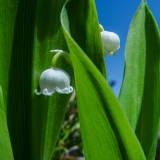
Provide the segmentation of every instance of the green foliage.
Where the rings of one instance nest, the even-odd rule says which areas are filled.
[[[141,108],[142,95],[143,91],[144,84],[145,68],[146,47],[145,30],[145,5],[146,4],[142,3],[141,4],[132,21],[129,32],[126,46],[125,59],[125,71],[124,78],[120,94],[119,100],[126,115],[133,129],[135,130],[137,123],[137,122]],[[141,23],[138,22],[141,21]]]
[[[125,60],[126,64],[125,65],[125,72],[124,79],[120,95],[119,100],[126,115],[131,125],[136,132],[136,134],[141,144],[146,155],[147,159],[154,159],[155,155],[156,147],[156,143],[158,134],[160,111],[160,83],[159,70],[160,48],[159,30],[155,20],[146,3],[142,2],[135,15],[132,21],[130,28],[126,47]]]
[[[11,1],[9,0],[5,1],[1,0],[0,21],[0,47],[0,82],[4,96],[4,104],[7,111],[7,122],[10,136],[14,159],[18,159],[29,160],[29,159],[38,160],[42,159],[47,160],[51,158],[65,113],[66,107],[69,97],[69,95],[60,95],[56,93],[53,97],[37,96],[35,95],[34,91],[38,86],[40,74],[45,70],[51,67],[51,62],[53,55],[49,51],[56,48],[67,50],[66,43],[61,29],[59,17],[64,1],[54,1],[50,0],[46,1],[18,0]],[[69,73],[72,80],[73,70],[63,58],[59,62],[58,67],[63,68]],[[3,159],[3,152],[0,156],[0,159]],[[56,7],[56,10],[52,9]]]
[[[67,20],[69,18],[65,7],[62,11],[61,19],[64,32],[71,55],[73,67],[74,69],[76,90],[77,94],[77,99],[79,111],[79,115],[84,148],[85,158],[89,160],[98,159],[145,159],[143,152],[122,110],[120,106],[118,101],[115,96],[112,92],[106,80],[74,40],[70,35],[69,24]],[[97,26],[92,24],[98,31],[99,27],[97,23]],[[94,37],[98,40],[95,33],[92,33]],[[94,5],[94,3],[90,3],[90,5]],[[88,47],[92,48],[92,45],[88,46]]]
[[[159,90],[160,84],[159,70],[160,46],[159,31],[156,22],[145,1],[142,2],[132,21],[127,40],[125,56],[125,74],[120,96],[118,101],[108,84],[104,59],[102,43],[99,31],[99,23],[94,0],[71,0],[66,2],[65,0],[26,0],[0,0],[0,87],[0,126],[1,130],[0,139],[0,159],[7,160],[50,160],[55,146],[64,117],[67,103],[69,99],[70,95],[64,95],[56,93],[51,97],[47,97],[43,95],[37,96],[34,91],[39,87],[39,78],[42,72],[51,67],[51,63],[54,53],[50,53],[49,50],[58,49],[70,52],[72,63],[72,67],[67,63],[63,57],[58,60],[57,67],[66,71],[71,76],[71,84],[76,87],[77,101],[82,137],[85,155],[86,160],[113,160],[118,159],[129,160],[154,160],[155,155],[160,113],[160,95]]]

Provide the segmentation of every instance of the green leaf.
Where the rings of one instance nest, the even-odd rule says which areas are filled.
[[[55,93],[52,97],[36,96],[34,92],[32,95],[33,99],[32,106],[32,115],[31,119],[32,127],[32,144],[31,142],[32,151],[31,155],[33,160],[37,160],[41,159],[46,160],[51,159],[52,153],[57,140],[66,109],[67,103],[70,95],[66,95],[60,94]],[[32,80],[33,84],[32,90],[34,91],[37,87],[39,82],[40,74],[45,70],[51,67],[51,65],[53,54],[48,51],[55,49],[60,49],[65,51],[69,51],[68,50],[62,31],[60,23],[60,12],[64,3],[64,0],[58,1],[53,1],[49,0],[48,2],[44,1],[38,3],[37,7],[37,11],[36,24],[34,45],[33,78]],[[63,69],[69,73],[71,80],[73,80],[73,71],[70,65],[62,58],[58,62],[57,67]]]
[[[79,43],[72,37],[70,29],[72,26],[73,22],[70,23],[70,19],[69,14],[70,11],[67,5],[71,5],[72,1],[70,1],[63,9],[61,15],[61,20],[65,37],[68,45],[71,56],[75,77],[75,81],[77,97],[79,114],[80,121],[81,131],[83,142],[85,156],[86,160],[101,160],[122,159],[141,160],[145,159],[143,152],[139,143],[123,112],[121,107],[117,99],[111,90],[103,75],[99,71],[97,68],[89,58],[80,47]],[[78,12],[82,13],[83,11],[84,16],[82,17],[87,17],[86,14],[92,12],[95,14],[95,10],[94,1],[88,1],[90,7],[85,10],[80,7]],[[87,43],[88,53],[90,48],[91,49],[98,43],[100,43],[100,39],[95,32],[92,32],[92,37],[96,43],[92,44],[93,43]],[[89,25],[98,29],[98,25],[92,24],[91,21],[93,19],[88,19],[84,22],[91,24]],[[85,35],[80,41],[86,41]],[[98,56],[101,57],[101,51]],[[75,2],[79,4],[79,0]],[[83,28],[87,24],[84,24]],[[87,6],[87,2],[85,1]]]
[[[136,13],[133,19],[129,30],[126,47],[125,56],[125,71],[124,78],[119,98],[120,103],[132,127],[135,130],[141,107],[142,98],[143,92],[144,81],[145,71],[145,64],[146,42],[144,29],[145,27],[145,3],[141,3],[141,4]]]
[[[2,91],[1,86],[0,89],[0,159],[5,160],[13,160],[13,156],[10,140],[7,124],[6,113],[6,109],[5,111],[4,105]]]
[[[146,3],[142,2],[132,21],[128,37],[126,48],[126,54],[125,56],[126,62],[124,79],[119,99],[122,107],[131,125],[136,132],[138,138],[141,144],[146,155],[147,159],[154,159],[156,150],[156,143],[158,134],[160,111],[160,81],[159,70],[160,48],[159,30],[155,20]]]
[[[4,104],[7,111],[7,120],[14,158],[16,159],[31,160],[29,159],[38,160],[46,160],[51,159],[53,151],[61,126],[64,116],[68,100],[70,95],[60,95],[56,93],[52,97],[36,96],[34,91],[38,88],[39,80],[41,73],[45,70],[51,67],[52,58],[54,53],[50,53],[50,50],[55,49],[68,50],[60,24],[60,12],[65,0],[52,1],[38,0],[33,1],[31,0],[0,0],[1,4],[0,9],[0,47],[0,84],[2,85],[2,89],[4,93]],[[73,71],[69,64],[62,58],[58,62],[58,67],[63,69],[69,73],[72,81],[73,77]]]
[[[138,120],[137,128],[136,129],[136,133],[139,139],[147,158],[151,151],[153,146],[155,152],[154,154],[152,153],[153,158],[154,156],[156,152],[156,142],[158,138],[159,121],[160,115],[160,89],[159,91],[160,85],[160,76],[159,69],[160,49],[160,45],[159,30],[156,22],[154,18],[147,5],[145,7],[146,20],[145,18],[145,25],[146,45],[146,51],[145,72],[145,77],[143,95],[141,110],[139,119]],[[154,142],[154,146],[153,145]]]

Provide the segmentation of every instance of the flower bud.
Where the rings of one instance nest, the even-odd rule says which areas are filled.
[[[104,51],[104,55],[110,54],[110,55],[114,56],[117,51],[119,50],[120,46],[120,40],[118,35],[113,32],[103,31],[102,30],[101,35],[102,40]]]

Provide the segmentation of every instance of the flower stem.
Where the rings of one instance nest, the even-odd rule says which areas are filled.
[[[63,56],[67,62],[71,65],[72,65],[71,58],[70,59],[70,54],[69,53],[62,50],[52,50],[49,52],[56,52],[56,53],[53,58],[52,61],[52,67],[55,68],[56,68],[56,64],[59,57]]]

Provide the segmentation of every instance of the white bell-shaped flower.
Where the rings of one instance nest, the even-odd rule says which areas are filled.
[[[42,94],[48,96],[52,96],[55,91],[61,94],[68,94],[72,92],[73,92],[73,88],[74,87],[70,86],[70,75],[69,77],[68,73],[61,69],[57,68],[51,68],[46,70],[41,74],[40,79],[40,83],[39,81],[40,89],[41,89],[39,93],[36,88],[35,92],[37,96],[38,95]]]
[[[109,54],[113,56],[118,51],[120,47],[120,39],[118,35],[113,32],[103,31],[102,30],[101,35],[102,41],[104,49],[104,55],[105,55]]]

